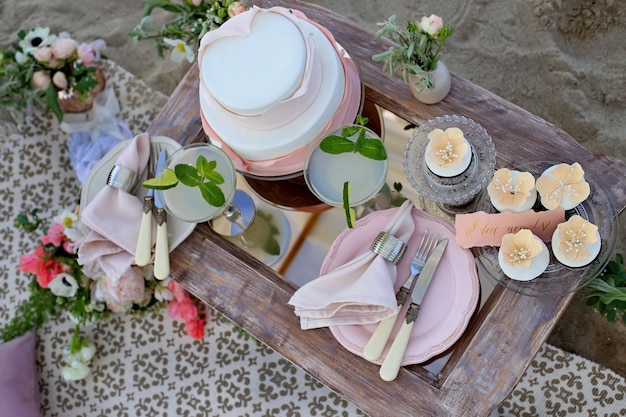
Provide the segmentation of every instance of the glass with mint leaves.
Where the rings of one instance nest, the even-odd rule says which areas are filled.
[[[341,207],[345,210],[348,227],[352,227],[355,220],[355,208],[365,203],[375,196],[384,185],[386,180],[388,169],[388,162],[387,153],[380,137],[374,132],[366,127],[368,119],[358,115],[356,124],[346,125],[317,143],[309,153],[304,170],[305,180],[311,192],[324,202],[331,206]]]

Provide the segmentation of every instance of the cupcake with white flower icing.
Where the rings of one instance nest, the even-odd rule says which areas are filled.
[[[522,172],[503,168],[495,171],[492,181],[488,184],[487,189],[492,205],[500,212],[508,211],[513,212],[523,212],[532,208],[536,201],[537,195],[534,176],[528,172]]]
[[[551,167],[545,170],[536,182],[536,187],[540,197],[542,205],[548,209],[554,209],[560,207],[569,210],[575,207],[586,199],[590,194],[590,185],[585,181],[584,174],[584,170],[578,162],[571,165],[563,163]]]
[[[529,281],[536,278],[544,272],[549,265],[550,255],[548,248],[542,240],[536,236],[528,229],[523,229],[515,233],[507,234],[503,236],[498,255],[499,264],[504,274],[512,279],[520,281]]]
[[[589,264],[596,258],[600,251],[601,247],[601,240],[597,226],[577,215],[574,215],[567,221],[558,225],[553,234],[552,239],[552,246],[554,254],[558,261],[567,266],[572,267],[581,267]]]
[[[472,154],[469,142],[465,138],[461,128],[452,127],[445,130],[439,129],[433,129],[428,135],[429,141],[425,150],[425,161],[428,168],[436,175],[443,177],[454,177],[464,172],[469,166],[472,158]]]

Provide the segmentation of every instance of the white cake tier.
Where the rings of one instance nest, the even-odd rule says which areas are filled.
[[[344,95],[346,82],[343,67],[336,50],[327,37],[314,25],[304,20],[299,21],[306,32],[314,41],[315,53],[319,58],[321,65],[321,84],[317,95],[309,107],[289,123],[275,129],[263,130],[252,129],[237,123],[231,118],[224,117],[222,113],[211,109],[204,94],[200,94],[200,105],[204,118],[216,135],[243,159],[255,161],[277,158],[287,155],[303,147],[320,136],[338,109]]]
[[[236,19],[241,21],[236,32],[227,28],[239,22],[233,21],[220,32],[209,33],[204,40],[199,63],[203,82],[211,95],[225,108],[239,115],[252,116],[261,114],[276,103],[289,98],[300,86],[303,80],[308,57],[306,41],[295,18],[289,18],[280,13],[256,9],[237,16]]]

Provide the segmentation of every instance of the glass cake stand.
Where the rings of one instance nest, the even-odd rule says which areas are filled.
[[[524,295],[535,296],[558,296],[573,292],[585,286],[604,269],[615,249],[618,235],[618,222],[616,212],[610,201],[607,192],[585,174],[585,180],[589,183],[591,190],[590,196],[584,201],[572,209],[565,212],[565,220],[574,215],[578,215],[597,226],[601,241],[601,249],[599,255],[588,265],[581,267],[568,267],[559,262],[553,254],[551,244],[546,241],[546,245],[550,251],[550,262],[545,272],[533,280],[529,281],[519,281],[508,278],[501,270],[498,260],[498,247],[489,246],[473,248],[479,273],[495,284]],[[537,161],[528,163],[522,163],[510,168],[516,170],[529,172],[537,178],[548,168],[560,162]],[[496,212],[485,193],[480,204],[486,212]],[[533,210],[538,211],[545,210],[538,200]]]
[[[454,222],[454,215],[476,211],[477,205],[480,201],[479,196],[492,177],[495,166],[495,148],[490,136],[484,128],[472,120],[462,116],[454,115],[447,115],[430,120],[419,126],[413,133],[406,144],[403,155],[403,169],[407,179],[420,196],[419,201],[421,208],[429,213]],[[438,128],[444,130],[452,127],[456,127],[462,130],[465,138],[469,142],[472,155],[470,164],[464,172],[454,177],[441,177],[433,173],[426,165],[425,151],[429,141],[428,134],[433,130]]]

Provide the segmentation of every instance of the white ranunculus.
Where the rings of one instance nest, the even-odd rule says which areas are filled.
[[[63,368],[62,371],[62,375],[65,380],[72,381],[84,379],[90,372],[89,366],[78,360],[74,360],[70,365]]]
[[[165,38],[164,43],[172,47],[171,56],[171,60],[178,63],[185,59],[190,63],[194,62],[195,56],[193,51],[184,41]]]

